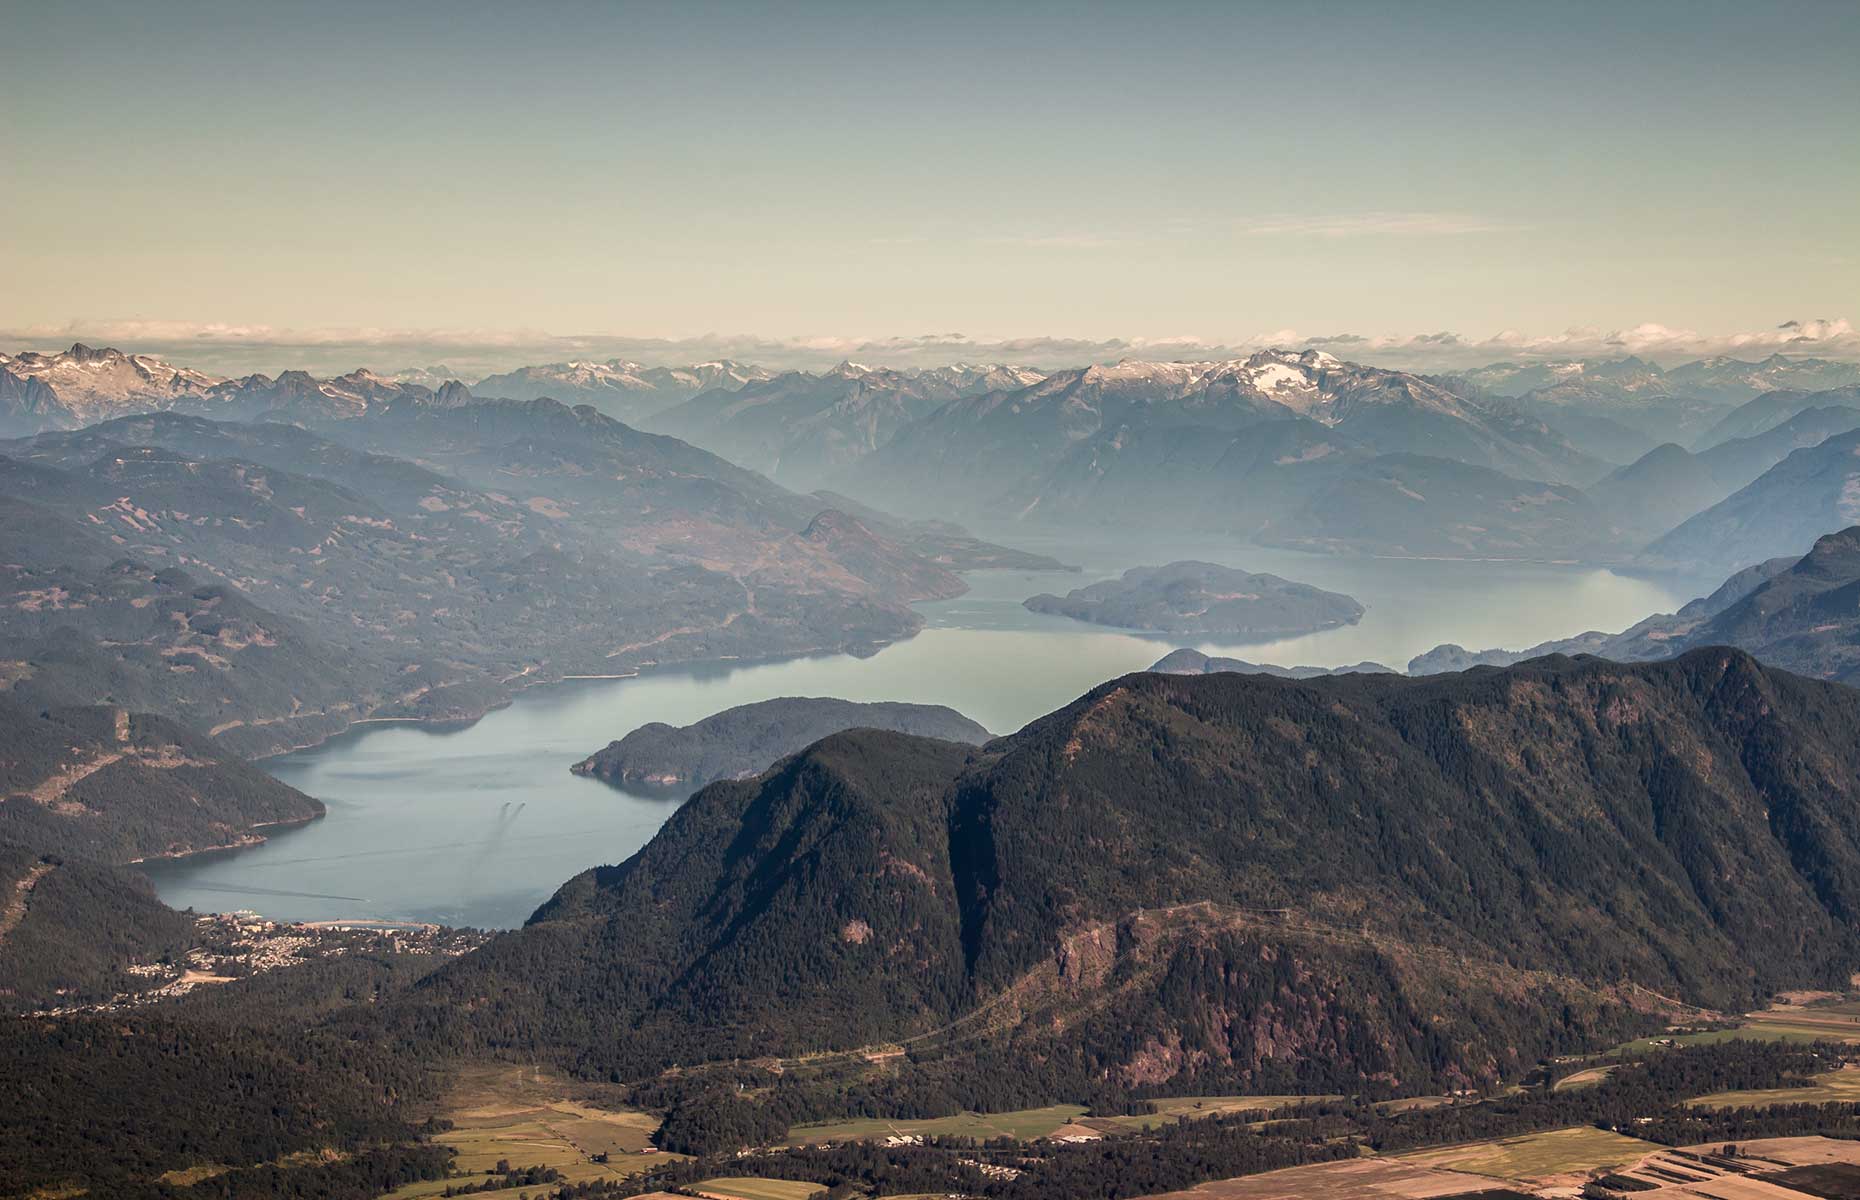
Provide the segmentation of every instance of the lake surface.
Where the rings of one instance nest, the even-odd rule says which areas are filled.
[[[1510,563],[1326,558],[1198,539],[1177,544],[1154,538],[1139,546],[1041,543],[1023,530],[998,533],[998,538],[1084,567],[1081,575],[996,571],[972,574],[968,596],[919,606],[929,625],[921,635],[864,658],[842,655],[659,670],[624,680],[573,681],[533,689],[468,728],[433,728],[409,724],[365,724],[317,748],[265,761],[267,771],[327,803],[327,817],[248,849],[149,864],[146,870],[165,902],[204,911],[251,909],[282,920],[373,918],[498,927],[518,925],[565,880],[586,867],[623,860],[647,840],[681,800],[633,793],[568,773],[571,764],[650,720],[683,725],[734,705],[786,695],[939,703],[955,708],[997,733],[1009,733],[1110,678],[1144,668],[1178,645],[1279,665],[1337,665],[1371,659],[1401,670],[1412,656],[1449,640],[1470,647],[1521,647],[1591,629],[1620,630],[1652,612],[1670,611],[1702,589],[1575,567]],[[1349,593],[1368,607],[1360,625],[1261,645],[1138,636],[1026,611],[1020,601],[1041,591],[1063,592],[1135,565],[1201,558]]]

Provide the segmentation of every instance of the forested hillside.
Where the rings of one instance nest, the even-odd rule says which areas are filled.
[[[980,750],[869,730],[832,736],[762,778],[702,790],[631,860],[574,879],[530,923],[430,979],[404,1017],[463,1045],[547,1053],[580,1071],[637,1080],[671,1065],[909,1040],[912,1057],[888,1094],[940,1095],[974,1105],[1109,1092],[1386,1088],[1497,1079],[1550,1050],[1623,1031],[1683,1004],[1739,1009],[1776,988],[1844,982],[1860,958],[1860,695],[1764,668],[1737,651],[1708,648],[1659,665],[1547,659],[1509,669],[1421,679],[1359,674],[1300,681],[1252,675],[1128,676]]]
[[[195,851],[253,840],[256,826],[307,821],[323,814],[322,804],[240,760],[225,755],[201,737],[166,719],[103,706],[32,711],[0,700],[0,837],[43,850],[111,863]]]
[[[991,736],[985,728],[945,706],[886,702],[859,703],[828,697],[784,697],[730,708],[680,729],[656,721],[640,727],[570,768],[574,771],[622,784],[689,788],[715,780],[759,774],[778,759],[801,750],[831,734],[854,728],[882,729],[979,745]]]
[[[841,513],[676,439],[642,433],[596,412],[546,401],[490,401],[373,381],[352,406],[314,388],[267,395],[283,408],[255,413],[305,424],[220,422],[166,411],[8,443],[0,468],[0,679],[27,705],[118,703],[179,718],[238,753],[268,754],[319,740],[366,716],[474,719],[529,684],[570,674],[616,674],[657,663],[870,647],[913,634],[923,623],[910,601],[959,595],[966,587],[951,570],[1008,551],[982,543],[932,540],[933,559]]]
[[[1675,613],[1652,615],[1617,635],[1592,632],[1518,651],[1495,649],[1468,651],[1456,645],[1442,645],[1410,661],[1409,671],[1419,674],[1463,669],[1476,665],[1501,666],[1550,654],[1591,654],[1623,662],[1666,658],[1692,648],[1715,645],[1736,646],[1770,665],[1798,674],[1852,684],[1860,681],[1860,525],[1820,536],[1806,556],[1771,559],[1736,572],[1710,595],[1693,600]]]

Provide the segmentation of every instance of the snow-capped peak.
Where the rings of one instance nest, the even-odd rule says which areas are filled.
[[[186,368],[179,368],[151,355],[130,355],[111,347],[98,348],[75,342],[68,350],[50,354],[28,350],[7,360],[7,370],[20,378],[36,378],[51,387],[76,416],[88,423],[131,412],[170,408],[176,401],[202,394],[220,378]]]

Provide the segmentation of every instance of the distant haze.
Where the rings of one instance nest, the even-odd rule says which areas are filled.
[[[1502,361],[1539,362],[1639,356],[1666,366],[1721,354],[1752,361],[1774,354],[1860,361],[1860,333],[1848,319],[1780,322],[1769,327],[1710,334],[1655,326],[1610,330],[1577,327],[1550,334],[1503,333],[1482,338],[1446,333],[1368,336],[1278,330],[1223,342],[1177,339],[1036,336],[990,339],[959,334],[787,337],[712,334],[682,339],[610,334],[554,335],[535,332],[307,330],[189,325],[175,322],[77,321],[0,330],[0,352],[63,350],[76,340],[160,356],[174,363],[227,376],[298,369],[329,376],[364,366],[383,373],[408,369],[466,381],[536,363],[622,359],[653,366],[681,366],[726,358],[778,370],[821,370],[845,360],[909,370],[963,363],[1009,363],[1050,370],[1123,360],[1212,361],[1243,358],[1261,349],[1324,349],[1344,359],[1421,372],[1453,372]]]
[[[365,4],[8,3],[0,61],[10,95],[0,137],[11,185],[0,191],[0,330],[8,349],[94,340],[162,353],[216,370],[455,364],[463,375],[585,354],[672,362],[724,353],[780,365],[818,365],[856,354],[907,366],[981,355],[1048,365],[1308,343],[1350,357],[1421,367],[1551,353],[1856,353],[1853,113],[1860,110],[1860,7],[1837,3],[1036,5]]]

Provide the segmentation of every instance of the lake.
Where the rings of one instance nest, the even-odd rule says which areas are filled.
[[[1410,657],[1448,640],[1470,647],[1521,647],[1591,629],[1619,630],[1653,612],[1670,611],[1703,588],[1629,577],[1594,568],[1515,563],[1327,558],[1209,541],[1045,545],[1022,529],[996,537],[1082,566],[1081,575],[995,571],[971,574],[969,595],[919,606],[928,628],[867,658],[840,655],[662,669],[626,679],[573,681],[535,688],[467,728],[375,723],[358,727],[319,747],[263,762],[272,775],[326,802],[326,818],[273,836],[258,847],[149,864],[146,871],[166,903],[206,911],[245,909],[291,920],[373,918],[494,927],[518,925],[568,877],[588,867],[623,860],[651,837],[680,799],[630,793],[569,773],[568,766],[647,721],[684,725],[733,705],[787,695],[945,703],[999,733],[1009,733],[1108,679],[1147,667],[1177,645],[1274,664],[1338,665],[1369,659],[1402,669]],[[1353,595],[1368,608],[1358,626],[1252,645],[1128,634],[1025,611],[1020,601],[1040,591],[1065,591],[1136,566],[1193,557],[1278,575]]]

